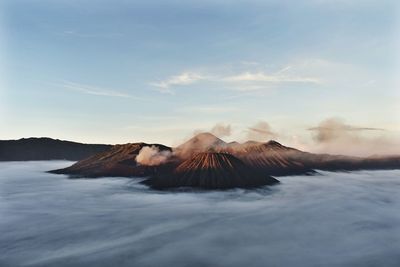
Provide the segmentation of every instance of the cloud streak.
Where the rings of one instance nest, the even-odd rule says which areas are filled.
[[[165,93],[173,93],[173,91],[169,89],[174,86],[179,86],[192,84],[197,82],[205,78],[201,75],[197,73],[193,72],[184,72],[180,74],[179,74],[158,82],[153,82],[149,84],[155,87],[158,87],[160,92]]]
[[[66,30],[62,32],[56,34],[69,37],[91,38],[108,38],[123,37],[123,34],[119,33],[94,33],[82,32],[75,30]]]
[[[110,97],[129,98],[136,99],[140,99],[140,98],[132,96],[132,95],[113,90],[102,88],[95,86],[94,86],[83,84],[67,81],[66,81],[61,84],[61,87],[71,90],[90,95],[101,96]]]
[[[294,83],[312,84],[315,85],[323,83],[320,78],[293,74],[288,70],[292,70],[292,66],[288,66],[276,72],[268,73],[261,71],[248,71],[237,73],[232,75],[222,74],[205,75],[194,72],[183,72],[177,75],[172,76],[161,81],[155,82],[151,82],[150,85],[157,88],[162,93],[166,93],[173,94],[174,92],[173,87],[190,85],[201,82],[215,83],[222,87],[233,90],[261,90],[266,88],[271,85]]]
[[[320,83],[320,80],[316,78],[308,77],[294,76],[284,75],[280,73],[269,74],[262,72],[245,72],[237,75],[231,76],[224,78],[224,81],[233,82],[258,82],[281,83],[288,83],[286,82],[295,83],[311,83],[316,84]]]
[[[213,114],[227,113],[234,112],[238,110],[236,107],[228,106],[213,106],[209,105],[211,106],[195,106],[182,108],[177,110],[178,112],[183,113],[188,113],[186,112],[194,113]]]

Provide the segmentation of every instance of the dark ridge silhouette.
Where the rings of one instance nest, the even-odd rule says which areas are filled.
[[[94,144],[86,144],[42,137],[44,138],[24,138],[17,140],[0,140],[0,161],[20,161],[43,160],[72,160],[74,161],[83,159],[95,154],[108,150],[112,145]]]
[[[355,157],[338,155],[320,154],[315,154],[305,152],[297,153],[291,157],[300,161],[305,165],[315,169],[331,171],[343,171],[366,170],[381,170],[400,169],[400,156],[376,156],[364,158],[360,157]]]
[[[164,189],[182,187],[191,187],[207,189],[251,188],[278,183],[279,181],[265,174],[259,172],[250,167],[234,156],[228,153],[212,152],[203,152],[197,154],[181,163],[175,170],[168,174],[156,174],[142,182],[156,189]]]
[[[161,151],[166,150],[171,151],[171,148],[160,144],[132,143],[127,144],[111,146],[113,147],[107,151],[94,155],[86,159],[80,161],[67,168],[51,171],[52,173],[63,174],[68,174],[77,177],[87,177],[91,178],[111,176],[121,176],[125,177],[144,176],[154,173],[158,167],[156,166],[146,166],[138,164],[135,159],[141,149],[145,146],[155,146]]]

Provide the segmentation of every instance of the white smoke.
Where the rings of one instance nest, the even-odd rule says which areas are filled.
[[[158,147],[154,146],[144,146],[139,152],[139,153],[136,158],[136,162],[142,165],[151,166],[156,166],[165,163],[170,158],[172,154],[170,151],[166,150],[160,151]]]
[[[232,132],[231,126],[230,124],[216,123],[218,124],[214,125],[210,132],[216,136],[220,138],[230,136]]]
[[[318,123],[320,124],[316,127],[309,128],[309,130],[316,132],[315,140],[322,143],[329,142],[339,139],[360,139],[360,133],[364,131],[385,131],[380,128],[362,127],[358,127],[350,125],[344,123],[344,121],[336,118],[330,118]]]
[[[392,154],[400,154],[399,141],[390,137],[390,132],[380,128],[367,127],[363,126],[357,126],[346,124],[343,120],[336,118],[329,118],[322,121],[317,126],[307,129],[313,132],[314,143],[310,145],[310,151],[319,153],[340,154],[358,156],[364,156]]]
[[[263,121],[260,121],[251,127],[248,127],[247,140],[262,142],[264,142],[277,137],[277,134],[273,132],[270,126],[267,122]]]

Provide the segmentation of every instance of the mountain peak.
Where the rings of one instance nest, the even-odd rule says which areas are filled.
[[[190,139],[212,139],[219,140],[223,141],[216,136],[209,132],[202,132],[197,134],[192,138]]]
[[[265,143],[267,145],[273,146],[277,146],[282,147],[283,145],[278,142],[274,140],[271,140]]]
[[[208,132],[203,132],[196,135],[183,144],[181,146],[185,144],[189,144],[193,145],[200,144],[206,146],[222,145],[226,144],[224,141],[212,134]]]
[[[212,150],[218,150],[223,147],[225,147],[228,145],[224,141],[212,134],[207,132],[203,132],[196,135],[184,143],[178,146],[175,150],[177,154],[184,158],[188,157],[194,154],[201,152],[206,152]]]

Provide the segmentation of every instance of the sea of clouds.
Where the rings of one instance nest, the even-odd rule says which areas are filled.
[[[298,267],[323,266],[400,266],[400,171],[363,171],[348,173],[321,172],[314,176],[280,177],[281,184],[255,190],[239,190],[204,192],[157,192],[139,184],[140,179],[114,178],[88,179],[69,179],[65,176],[50,174],[45,171],[71,165],[66,161],[44,161],[40,162],[0,162],[0,266],[294,266]]]

